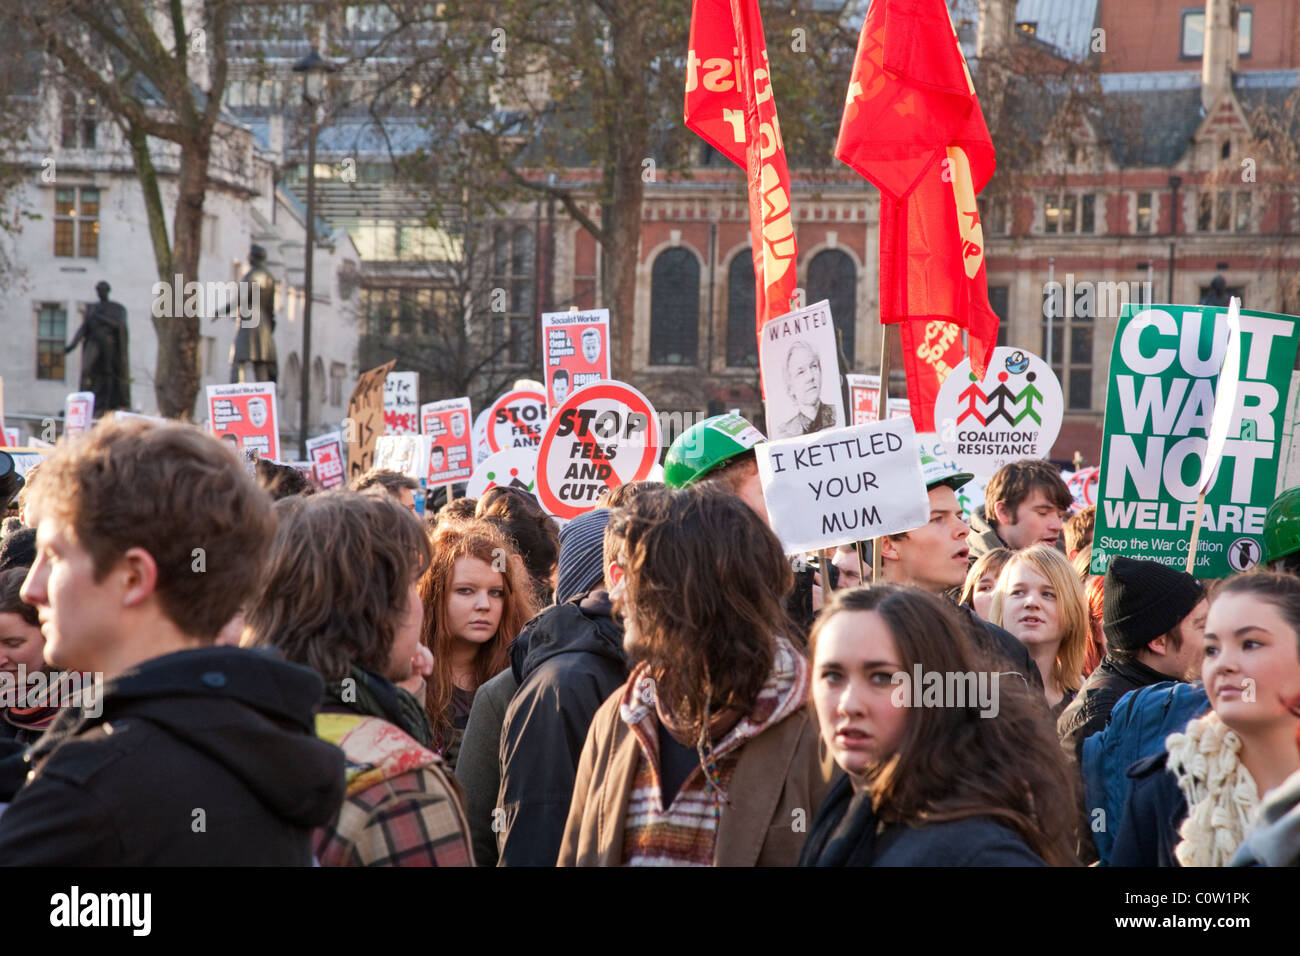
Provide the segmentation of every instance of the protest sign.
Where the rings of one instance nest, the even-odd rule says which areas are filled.
[[[889,398],[887,401],[887,411],[886,418],[907,418],[911,417],[911,409],[910,400],[903,398]]]
[[[485,440],[492,453],[513,447],[539,447],[546,424],[548,410],[545,393],[522,389],[509,391],[496,400],[490,408],[485,425]]]
[[[537,470],[537,495],[544,508],[561,519],[570,519],[593,508],[600,494],[621,484],[645,479],[658,459],[660,440],[659,416],[647,398],[629,384],[611,381],[595,383],[570,396],[550,417],[539,451]]]
[[[486,437],[489,408],[483,408],[475,419],[472,431],[472,444],[474,451],[474,464],[476,465],[480,463],[493,453]]]
[[[419,398],[418,372],[406,371],[402,372],[389,372],[384,382],[384,435],[412,435],[420,432],[417,410]]]
[[[864,424],[878,420],[878,406],[880,382],[880,375],[847,374],[845,378],[849,389],[852,424]]]
[[[95,395],[92,391],[69,393],[65,399],[64,416],[64,437],[71,437],[83,434],[90,429],[93,419]]]
[[[384,430],[384,391],[386,378],[395,364],[395,359],[360,375],[349,400],[348,417],[344,424],[344,433],[348,444],[347,453],[349,483],[354,479],[363,475],[372,467],[375,443]]]
[[[1049,365],[1036,355],[1022,349],[996,347],[983,380],[974,375],[968,357],[959,363],[941,384],[935,406],[935,425],[953,455],[978,478],[987,479],[1008,462],[1048,457],[1058,434],[1064,414],[1064,400],[1059,381]]]
[[[142,420],[157,423],[164,423],[170,420],[164,417],[148,415],[117,409],[106,413],[105,418],[111,418],[112,421],[129,420]]]
[[[563,404],[572,393],[593,382],[610,379],[609,314],[607,309],[542,314],[542,329],[545,384],[552,408]]]
[[[207,387],[209,428],[216,437],[232,442],[238,449],[256,449],[259,458],[279,458],[278,419],[275,382],[212,385]]]
[[[821,431],[810,435],[755,445],[760,479],[772,526],[787,553],[805,552],[918,528],[929,521],[929,504],[914,424],[906,418]]]
[[[420,481],[426,478],[428,468],[430,443],[429,436],[417,435],[391,435],[379,436],[376,443],[373,467],[392,470]]]
[[[828,302],[824,300],[810,306],[770,320],[762,328],[760,335],[760,368],[765,391],[767,435],[773,440],[793,437],[844,425],[845,415],[839,383],[838,349]]]
[[[1075,507],[1080,510],[1097,504],[1097,493],[1100,477],[1100,469],[1096,467],[1090,467],[1071,473],[1063,473],[1062,476],[1074,500]]]
[[[53,452],[53,448],[44,448],[17,446],[8,451],[14,462],[14,468],[17,474],[24,476],[34,467],[41,463],[42,460]]]
[[[315,479],[325,490],[345,484],[346,478],[343,462],[343,449],[342,432],[334,431],[307,440],[307,451],[315,472]]]
[[[467,485],[466,497],[477,498],[493,487],[506,486],[536,494],[535,480],[538,457],[536,448],[532,447],[508,448],[493,454],[475,467]]]
[[[462,397],[426,404],[421,407],[421,420],[424,433],[430,440],[430,454],[427,475],[428,487],[432,488],[468,479],[473,471],[471,456],[471,410],[469,397]]]
[[[1091,572],[1102,575],[1116,553],[1179,567],[1187,563],[1209,433],[1215,410],[1215,388],[1229,344],[1228,308],[1207,306],[1124,306],[1113,341]],[[1193,573],[1202,578],[1222,577],[1250,568],[1260,560],[1264,516],[1278,489],[1280,450],[1300,330],[1296,317],[1241,310],[1239,378],[1222,455],[1206,487]]]
[[[18,447],[20,439],[20,430],[15,427],[6,427],[3,427],[3,441],[4,447]]]

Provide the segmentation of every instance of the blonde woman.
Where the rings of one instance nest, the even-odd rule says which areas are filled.
[[[994,548],[980,557],[971,565],[960,593],[959,604],[971,608],[982,620],[991,621],[990,610],[993,595],[1001,571],[1014,552],[1006,548]]]
[[[1110,863],[1117,866],[1226,866],[1240,846],[1262,797],[1285,781],[1300,765],[1296,742],[1300,719],[1294,705],[1300,696],[1300,580],[1285,574],[1258,572],[1228,579],[1213,595],[1205,632],[1202,677],[1212,710],[1167,738],[1164,752],[1133,765],[1128,775],[1135,779],[1120,825]]]
[[[1083,664],[1090,636],[1090,621],[1084,592],[1070,563],[1056,548],[1040,544],[1014,553],[1002,569],[990,607],[991,620],[1011,633],[1025,645],[1041,673],[1047,703],[1054,717],[1059,716],[1081,687]]]

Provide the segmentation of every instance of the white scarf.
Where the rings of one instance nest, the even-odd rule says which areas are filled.
[[[1190,722],[1183,732],[1171,734],[1166,741],[1169,770],[1174,774],[1187,802],[1188,814],[1179,831],[1181,840],[1174,850],[1180,866],[1227,866],[1243,840],[1259,801],[1258,789],[1255,781],[1240,759],[1241,739],[1212,712]]]

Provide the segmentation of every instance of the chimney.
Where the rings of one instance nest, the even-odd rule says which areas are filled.
[[[1208,112],[1220,98],[1232,90],[1232,79],[1238,64],[1238,25],[1240,0],[1206,0],[1201,96],[1203,108]]]
[[[976,39],[976,57],[981,58],[990,55],[995,57],[1008,55],[1012,40],[1015,18],[1016,0],[978,0],[978,21]]]

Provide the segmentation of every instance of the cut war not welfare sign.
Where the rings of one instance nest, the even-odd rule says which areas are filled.
[[[1111,359],[1092,568],[1093,574],[1102,574],[1117,553],[1185,568],[1208,436],[1215,410],[1216,386],[1228,347],[1229,326],[1226,307],[1156,305],[1147,307],[1129,305],[1120,316]],[[1253,567],[1260,559],[1264,516],[1277,491],[1281,445],[1300,330],[1296,317],[1242,310],[1239,376],[1223,454],[1207,486],[1194,572],[1198,577],[1219,578]]]
[[[919,528],[929,520],[929,501],[922,472],[917,435],[910,417],[820,431],[805,436],[755,445],[759,475],[771,525],[787,553],[809,551]]]

